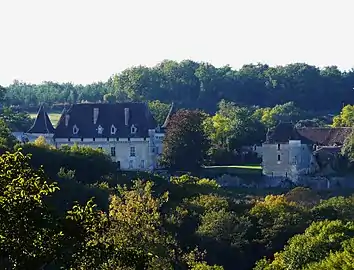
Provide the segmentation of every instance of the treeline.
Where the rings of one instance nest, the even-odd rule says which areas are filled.
[[[336,66],[326,67],[322,69],[308,64],[298,63],[273,67],[263,64],[256,64],[244,65],[240,70],[235,70],[228,66],[218,68],[208,63],[200,63],[189,60],[178,62],[166,60],[151,68],[142,66],[129,68],[109,78],[107,82],[94,83],[86,86],[63,83],[46,82],[36,85],[16,81],[6,88],[6,101],[8,105],[35,106],[42,102],[49,104],[68,102],[70,103],[86,101],[93,102],[104,101],[108,102],[128,100],[141,101],[147,101],[158,100],[164,103],[169,103],[173,101],[181,107],[202,109],[208,112],[214,112],[219,101],[223,99],[234,102],[241,106],[249,106],[272,107],[292,101],[302,110],[338,112],[344,104],[354,103],[354,70],[341,72]]]

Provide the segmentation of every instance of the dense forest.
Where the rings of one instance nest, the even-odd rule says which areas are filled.
[[[113,163],[101,150],[75,146],[56,149],[47,144],[42,136],[33,143],[17,145],[6,125],[0,125],[2,148],[10,151],[0,155],[0,266],[5,269],[117,269],[133,270],[156,269],[229,270],[266,269],[292,270],[305,269],[353,269],[354,247],[354,197],[350,196],[351,190],[339,190],[341,194],[330,191],[315,192],[306,188],[284,189],[263,189],[223,188],[214,180],[188,175],[169,177],[155,174],[128,172],[117,172]]]
[[[354,71],[341,71],[335,66],[320,68],[302,63],[298,63],[273,67],[263,64],[254,64],[244,65],[240,70],[235,70],[228,66],[218,68],[208,63],[199,63],[189,60],[178,62],[166,60],[153,67],[138,66],[126,69],[120,73],[112,76],[106,81],[83,86],[66,83],[44,82],[38,85],[15,81],[6,88],[6,104],[11,105],[20,105],[24,107],[37,106],[43,102],[49,105],[66,102],[71,103],[86,101],[93,102],[104,101],[108,102],[128,100],[141,101],[149,101],[158,100],[164,103],[174,102],[184,108],[198,108],[208,112],[215,112],[218,102],[224,99],[235,103],[240,106],[250,106],[271,107],[293,101],[299,109],[321,112],[337,113],[344,104],[354,103]]]

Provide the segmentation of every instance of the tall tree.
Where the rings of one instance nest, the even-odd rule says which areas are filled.
[[[207,115],[199,111],[181,110],[174,115],[173,115],[168,124],[164,142],[164,148],[161,161],[163,165],[175,170],[194,170],[199,168],[205,161],[210,144],[209,140],[204,130],[203,123]]]

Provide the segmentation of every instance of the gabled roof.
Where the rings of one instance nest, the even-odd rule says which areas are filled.
[[[176,109],[173,102],[172,103],[170,107],[170,109],[165,119],[164,124],[160,127],[164,129],[167,128],[168,123],[173,114],[176,112]]]
[[[285,143],[291,140],[300,140],[306,144],[315,144],[323,146],[343,145],[346,139],[352,132],[352,128],[345,127],[335,128],[325,127],[317,128],[319,127],[305,128],[296,128],[290,123],[281,123],[276,126],[274,130],[268,132],[266,143]]]
[[[148,130],[156,128],[157,124],[148,107],[145,103],[132,103],[127,102],[114,104],[102,103],[95,103],[73,104],[70,108],[66,109],[61,116],[54,134],[54,138],[101,138],[128,138],[133,137],[144,138],[148,137]],[[125,125],[125,109],[129,109],[129,118],[128,125]],[[98,111],[98,115],[96,123],[94,123],[94,110]],[[135,135],[131,133],[132,126],[137,128]],[[78,132],[75,135],[74,130],[76,126]],[[112,129],[117,131],[112,133]],[[102,130],[101,134],[97,131]]]
[[[32,126],[27,132],[28,133],[32,133],[49,134],[53,134],[55,130],[49,118],[49,117],[44,108],[44,105],[41,105],[39,109],[35,120],[33,125]]]
[[[297,129],[298,133],[304,138],[308,139],[310,141],[315,144],[326,146],[341,145],[343,145],[347,137],[351,134],[352,130],[352,128],[344,127],[334,128],[326,127],[324,128],[301,128]]]
[[[289,141],[290,140],[299,140],[300,136],[294,127],[292,123],[279,123],[273,130],[269,130],[267,133],[266,137],[266,143],[285,143]]]

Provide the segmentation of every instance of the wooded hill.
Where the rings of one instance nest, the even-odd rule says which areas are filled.
[[[219,101],[223,99],[234,102],[238,105],[245,106],[256,105],[262,107],[270,107],[292,101],[301,109],[315,111],[321,111],[336,113],[346,104],[354,103],[354,70],[346,71],[341,71],[335,66],[322,68],[302,63],[296,63],[283,66],[272,67],[264,64],[254,64],[244,65],[239,71],[227,66],[217,68],[207,63],[200,63],[189,60],[178,62],[166,60],[153,67],[140,66],[128,68],[118,74],[112,76],[106,81],[83,86],[66,83],[45,82],[37,85],[16,81],[6,88],[6,105],[20,105],[27,108],[31,106],[37,107],[39,103],[45,102],[49,105],[67,102],[72,103],[84,101],[96,102],[101,101],[113,102],[126,100],[143,101],[159,100],[164,103],[169,103],[173,101],[181,107],[202,109],[208,112],[214,112]]]

